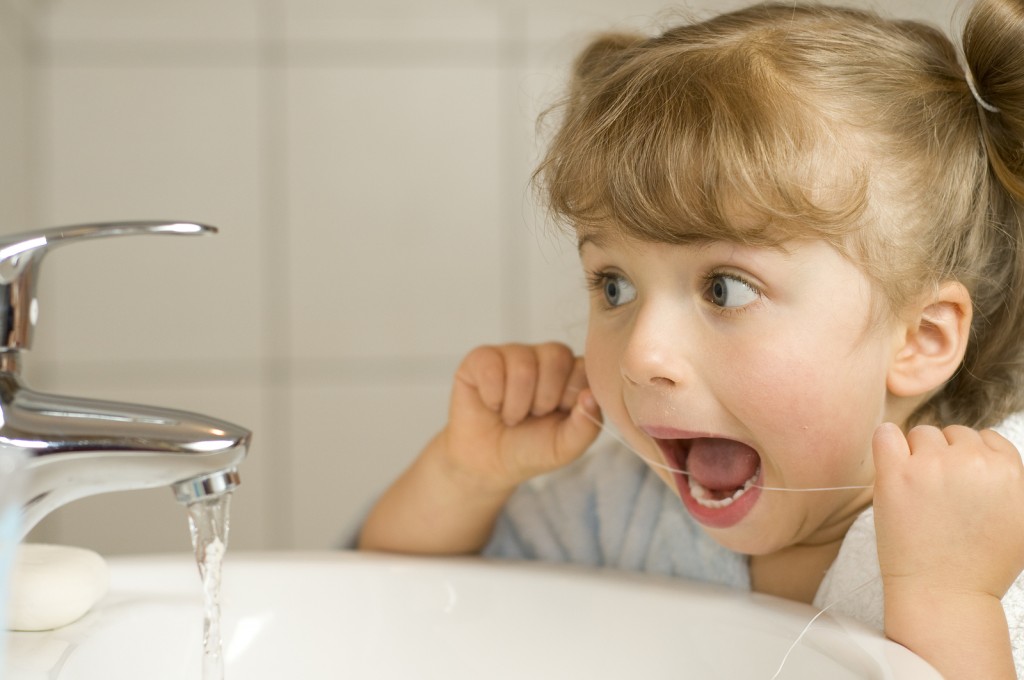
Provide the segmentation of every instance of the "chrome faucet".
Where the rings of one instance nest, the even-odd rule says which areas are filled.
[[[199,235],[217,233],[214,227],[191,223],[153,221],[79,225],[0,237],[0,449],[16,449],[28,453],[26,482],[21,485],[22,537],[53,510],[75,499],[107,492],[169,486],[178,500],[186,504],[232,491],[239,483],[237,467],[247,453],[251,432],[231,423],[188,412],[105,401],[49,395],[25,387],[20,376],[20,351],[29,349],[38,313],[36,290],[42,257],[53,247],[88,239],[137,234]]]

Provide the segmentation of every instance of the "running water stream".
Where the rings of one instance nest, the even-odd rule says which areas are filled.
[[[202,582],[204,597],[204,611],[202,680],[224,680],[224,662],[222,653],[221,612],[220,602],[222,561],[228,543],[230,492],[218,496],[206,498],[187,505],[191,537]]]

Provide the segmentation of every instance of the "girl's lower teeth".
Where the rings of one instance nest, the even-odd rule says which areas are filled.
[[[715,499],[710,497],[711,492],[696,481],[692,475],[688,476],[688,482],[691,495],[698,504],[705,507],[715,509],[727,507],[735,501],[754,485],[759,472],[755,472],[747,481],[730,496],[722,499]]]

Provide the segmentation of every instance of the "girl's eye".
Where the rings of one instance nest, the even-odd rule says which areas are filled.
[[[603,296],[605,302],[611,307],[617,307],[632,301],[636,298],[636,290],[632,283],[620,275],[606,273],[602,273],[595,277],[594,288],[599,289]]]
[[[760,295],[759,291],[742,279],[734,276],[722,274],[716,274],[709,278],[708,298],[714,305],[724,308],[739,308],[756,301]]]

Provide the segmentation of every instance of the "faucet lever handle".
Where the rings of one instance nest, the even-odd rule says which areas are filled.
[[[146,234],[163,235],[200,235],[217,233],[216,227],[190,222],[158,221],[126,221],[75,225],[0,236],[0,353],[29,348],[37,316],[36,288],[40,264],[46,252],[55,247],[84,240],[117,236]]]

